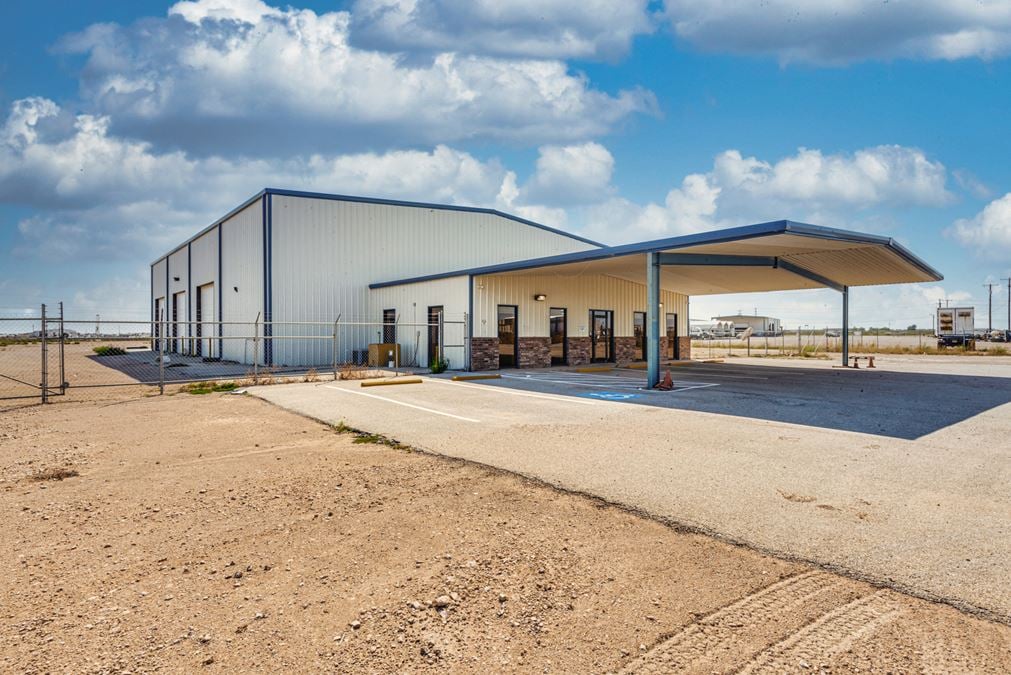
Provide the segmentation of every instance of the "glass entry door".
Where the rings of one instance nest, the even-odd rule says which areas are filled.
[[[633,333],[635,341],[635,346],[636,350],[635,355],[638,360],[647,360],[646,347],[646,312],[633,312]]]
[[[613,361],[613,310],[590,310],[591,362],[608,362]]]
[[[677,327],[677,313],[666,313],[666,320],[667,356],[673,360],[677,360],[679,357],[678,332]]]
[[[428,306],[428,351],[427,353],[429,365],[444,359],[444,355],[440,354],[439,346],[441,342],[439,333],[440,325],[440,319],[443,313],[443,306]]]
[[[566,364],[567,358],[566,346],[567,328],[567,310],[564,308],[556,308],[552,307],[549,311],[550,327],[550,343],[551,365],[562,365]]]
[[[498,305],[498,312],[499,368],[513,368],[517,366],[518,356],[517,305]]]

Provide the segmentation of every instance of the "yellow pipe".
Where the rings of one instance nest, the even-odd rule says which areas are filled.
[[[581,373],[609,372],[613,370],[613,367],[586,367],[584,368],[576,368],[576,372]]]
[[[478,374],[476,375],[458,375],[451,377],[452,381],[467,381],[476,380],[497,379],[501,379],[501,374]]]
[[[401,378],[374,380],[370,380],[362,381],[360,386],[364,387],[410,384],[418,384],[422,383],[422,379],[417,377],[403,377]]]

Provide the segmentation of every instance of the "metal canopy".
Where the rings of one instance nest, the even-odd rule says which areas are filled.
[[[942,275],[891,238],[786,221],[768,223],[606,248],[456,271],[422,277],[372,284],[375,288],[462,275],[500,274],[575,277],[592,274],[608,275],[643,284],[647,284],[645,259],[648,254],[659,253],[660,287],[688,295],[697,295],[821,288],[828,287],[838,290],[850,286],[939,281]]]

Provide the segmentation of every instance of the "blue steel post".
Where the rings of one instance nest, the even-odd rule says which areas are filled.
[[[849,320],[848,299],[848,286],[843,286],[842,291],[842,328],[841,332],[842,346],[842,364],[844,367],[848,365],[849,351],[849,345],[848,324]]]
[[[646,285],[647,290],[647,383],[650,390],[660,383],[660,357],[659,330],[660,320],[659,314],[660,294],[660,254],[656,252],[648,252],[647,257]]]

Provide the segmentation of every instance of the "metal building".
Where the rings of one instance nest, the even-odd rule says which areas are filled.
[[[782,221],[613,247],[488,209],[267,189],[151,264],[152,320],[163,319],[169,349],[245,363],[312,365],[331,363],[337,351],[325,340],[270,340],[273,327],[284,324],[287,332],[320,337],[318,322],[340,321],[356,327],[339,346],[359,353],[375,342],[393,342],[423,365],[430,363],[441,347],[450,368],[485,369],[646,360],[651,383],[658,377],[660,358],[689,358],[689,295],[829,287],[843,293],[843,326],[847,323],[848,286],[941,280],[940,274],[890,238]],[[239,322],[263,322],[264,349],[251,354],[248,341],[227,339]],[[451,340],[441,323],[450,318],[460,328]],[[427,330],[396,330],[397,325],[427,326]]]

